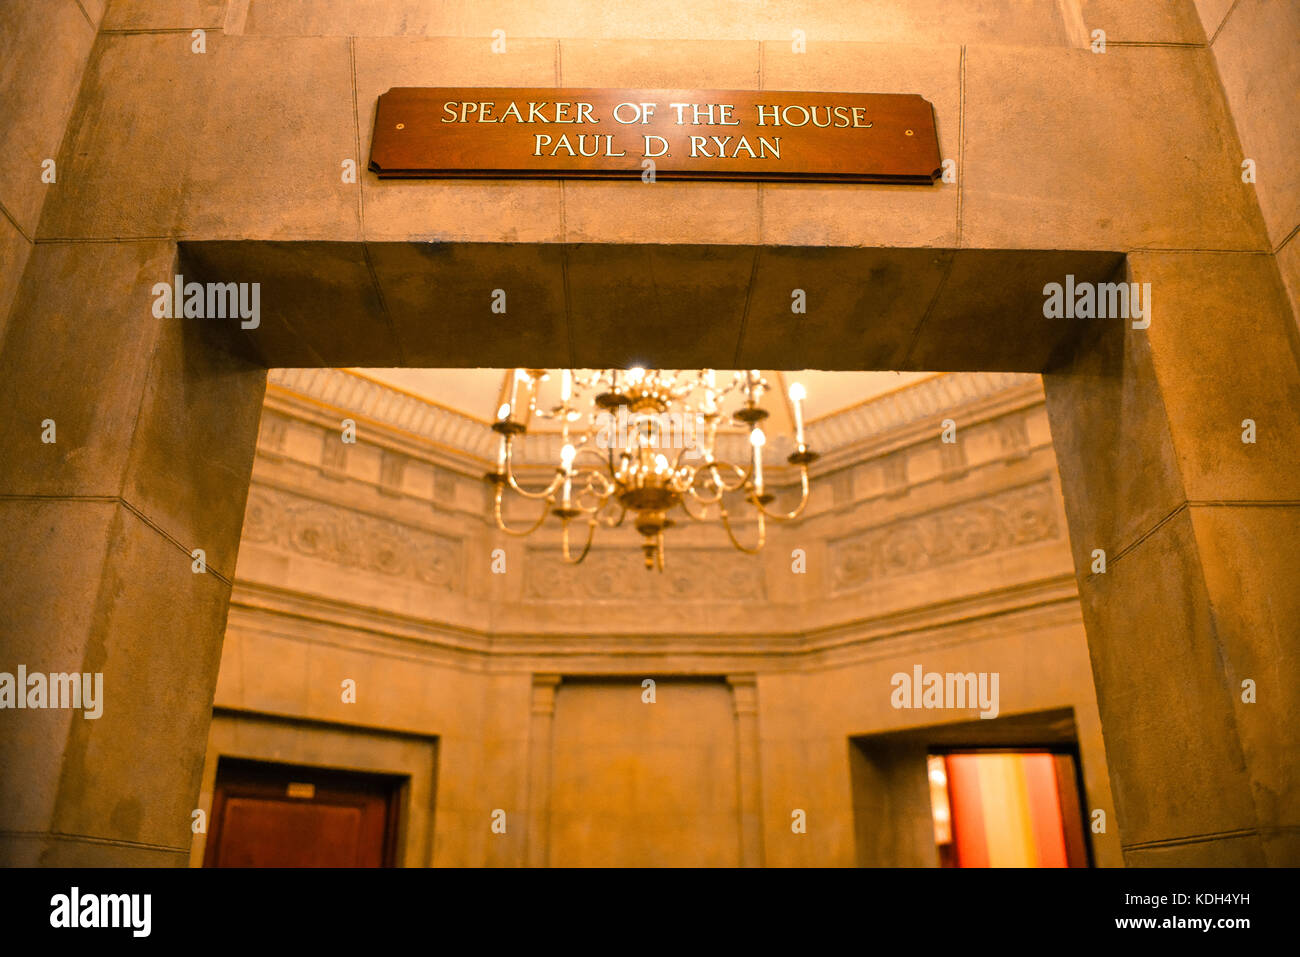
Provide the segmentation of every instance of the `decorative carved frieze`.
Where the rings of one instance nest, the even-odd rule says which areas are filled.
[[[530,547],[526,550],[525,599],[531,601],[560,602],[619,602],[649,600],[676,602],[760,601],[767,599],[763,562],[730,549],[676,547],[669,551],[667,568],[663,574],[646,572],[640,549],[633,547],[594,548],[580,566],[565,564],[554,545]]]
[[[463,544],[458,539],[347,509],[342,505],[317,502],[274,489],[254,486],[250,491],[243,532],[244,541],[308,556],[345,567],[387,576],[410,578],[437,588],[453,591],[462,590]]]
[[[882,579],[915,574],[994,552],[1060,537],[1060,526],[1049,480],[1045,480],[871,528],[830,542],[831,593],[847,592]]]

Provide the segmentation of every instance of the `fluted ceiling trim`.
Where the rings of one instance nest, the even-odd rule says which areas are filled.
[[[279,387],[341,409],[348,410],[447,447],[460,449],[483,460],[495,460],[498,436],[480,420],[343,369],[318,368],[314,369],[273,369],[268,380]],[[807,430],[808,445],[826,454],[959,407],[965,403],[1030,383],[1036,378],[1033,374],[1011,373],[957,372],[931,377],[811,423]],[[557,433],[531,433],[516,447],[515,460],[521,464],[552,464],[560,458],[561,436]],[[717,449],[720,458],[743,459],[747,454],[747,443],[743,434],[719,435]],[[773,452],[781,453],[780,445],[774,445]]]

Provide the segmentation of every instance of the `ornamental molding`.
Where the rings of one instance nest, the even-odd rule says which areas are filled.
[[[411,579],[427,586],[448,591],[463,591],[464,547],[460,539],[351,510],[339,504],[328,504],[257,484],[250,489],[242,536],[243,541],[383,576]]]
[[[267,380],[275,386],[354,415],[360,415],[391,428],[474,458],[477,464],[493,464],[499,439],[488,422],[390,387],[345,369],[272,369]],[[938,375],[809,423],[807,430],[809,446],[826,455],[913,425],[971,402],[1034,383],[1038,376],[1021,373],[956,372]],[[528,433],[513,449],[516,462],[553,468],[563,444],[559,433]],[[747,440],[744,434],[719,435],[717,454],[735,457],[747,454]]]
[[[916,515],[901,518],[828,541],[831,595],[851,592],[885,579],[914,575],[1000,551],[1060,538],[1060,525],[1050,480],[1046,478],[1029,485],[1013,488]]]
[[[594,547],[581,566],[568,565],[552,546],[530,546],[525,551],[524,601],[537,603],[578,602],[585,604],[607,602],[659,601],[668,604],[767,601],[764,564],[730,548],[675,547],[664,574],[647,574],[639,548],[623,546]]]

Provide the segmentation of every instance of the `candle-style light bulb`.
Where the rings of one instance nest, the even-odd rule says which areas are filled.
[[[572,393],[572,371],[566,369],[562,371],[561,388],[561,396],[562,402],[566,404],[570,398]]]
[[[563,507],[569,508],[571,500],[571,486],[572,466],[576,453],[574,446],[566,443],[563,447],[561,453],[561,460],[565,477],[564,478],[562,494],[563,498]]]
[[[512,407],[510,403],[504,403],[499,408],[497,414],[498,421],[508,421],[510,417]]]
[[[517,408],[518,402],[518,393],[519,383],[524,372],[521,368],[512,370],[510,394],[508,406],[512,409]]]
[[[755,489],[758,494],[762,494],[764,485],[762,465],[762,449],[765,443],[765,436],[761,428],[754,428],[751,432],[750,441],[753,448],[754,464],[754,471],[753,476]]]
[[[806,396],[806,392],[802,384],[796,382],[791,384],[788,394],[792,403],[796,430],[796,443],[802,449],[804,445],[804,429],[802,403]]]

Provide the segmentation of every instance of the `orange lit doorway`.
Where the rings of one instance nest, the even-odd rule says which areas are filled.
[[[980,750],[930,754],[928,764],[935,838],[942,867],[1086,867],[1089,863],[1074,758],[1070,753],[1043,751]]]

